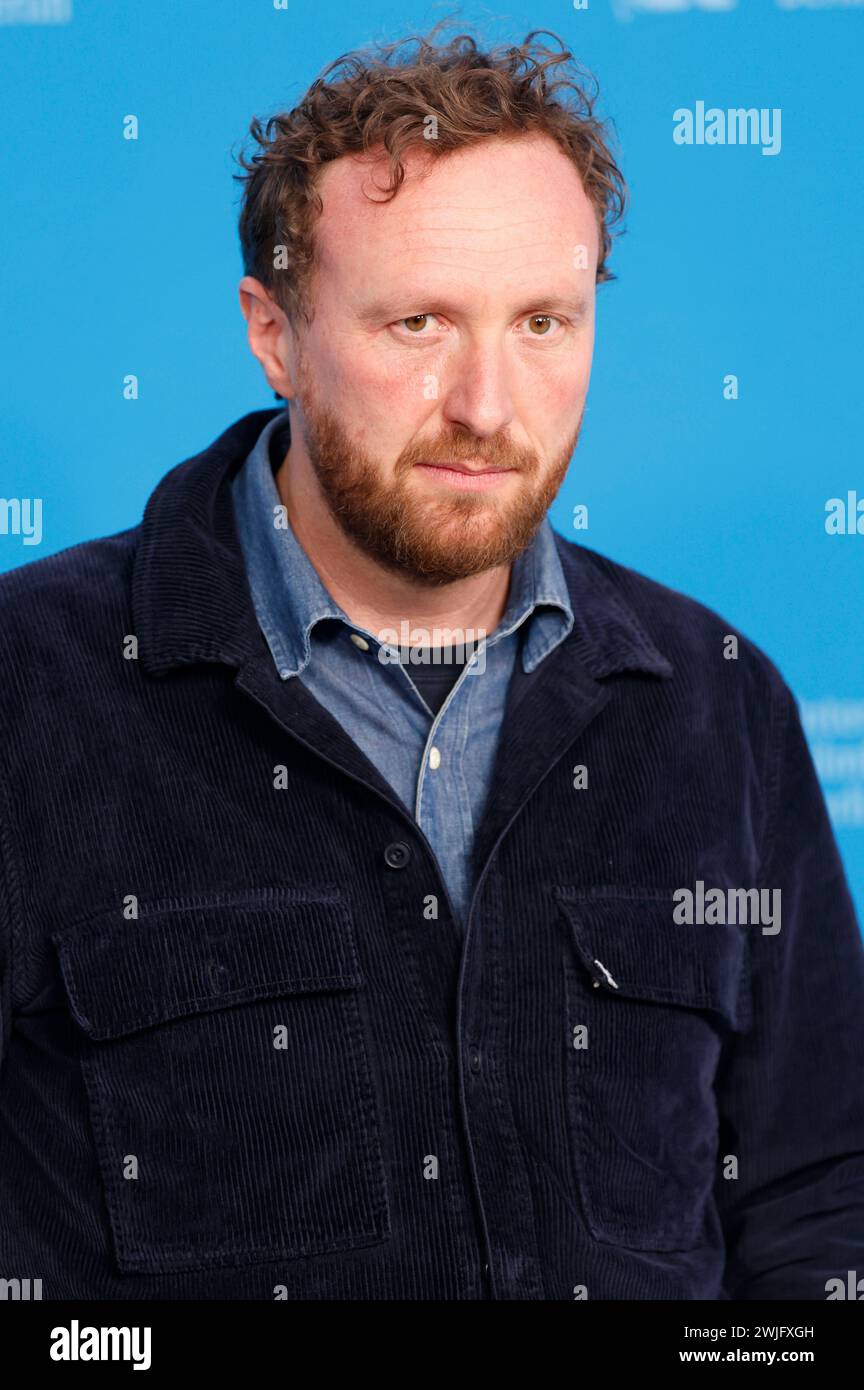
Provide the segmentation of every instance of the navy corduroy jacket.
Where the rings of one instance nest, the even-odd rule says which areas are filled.
[[[577,620],[571,636],[529,676],[516,665],[488,804],[476,838],[471,916],[457,927],[430,845],[383,777],[299,681],[281,682],[254,616],[231,511],[230,481],[273,411],[251,413],[158,484],[139,527],[26,566],[0,580],[0,1017],[0,1279],[43,1279],[43,1298],[214,1299],[825,1299],[827,1280],[864,1272],[864,952],[848,889],[792,694],[769,659],[712,611],[582,546],[557,538]],[[676,921],[672,895],[684,888],[732,901],[736,888],[780,891],[779,931],[746,920]]]

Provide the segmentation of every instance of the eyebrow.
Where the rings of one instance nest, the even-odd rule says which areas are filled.
[[[464,310],[461,306],[434,292],[422,291],[416,294],[409,290],[403,292],[389,294],[363,307],[357,315],[362,323],[373,323],[381,321],[391,321],[397,318],[400,310],[416,313],[431,312],[440,312],[452,317],[458,316]],[[579,314],[588,308],[590,301],[583,296],[575,296],[570,292],[560,293],[550,292],[525,302],[524,313],[535,311],[543,312],[557,308]],[[546,307],[538,310],[540,304]]]

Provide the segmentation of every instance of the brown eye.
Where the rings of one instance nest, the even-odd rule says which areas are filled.
[[[402,320],[402,322],[409,326],[412,332],[416,329],[421,330],[426,326],[429,316],[425,314],[418,314]]]
[[[534,315],[528,321],[531,325],[542,324],[540,331],[534,336],[547,336],[547,330],[552,321],[551,316],[545,315]],[[532,326],[532,333],[535,331]]]

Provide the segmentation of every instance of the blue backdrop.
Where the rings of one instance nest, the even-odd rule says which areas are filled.
[[[246,0],[0,0],[0,87],[4,266],[0,287],[3,333],[0,498],[41,500],[41,537],[32,511],[0,506],[0,571],[137,523],[152,485],[175,463],[201,449],[239,415],[274,402],[249,352],[235,289],[241,270],[236,234],[239,191],[232,154],[252,118],[292,105],[326,62],[365,42],[423,32],[446,13],[488,41],[519,41],[533,28],[555,30],[601,81],[601,114],[614,117],[633,205],[611,261],[619,281],[600,288],[596,360],[582,440],[551,517],[557,529],[710,605],[768,651],[798,695],[859,911],[864,914],[864,475],[861,460],[862,181],[860,177],[862,10],[854,5],[784,0],[615,0],[538,0],[493,13],[481,6]],[[828,534],[826,504],[862,500],[861,533]],[[768,122],[731,140],[728,110],[751,107]],[[573,533],[573,508],[588,504],[588,531]],[[123,399],[127,374],[139,378],[139,399]],[[138,140],[124,139],[124,119],[137,117]]]

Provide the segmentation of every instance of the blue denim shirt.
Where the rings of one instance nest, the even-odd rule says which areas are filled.
[[[498,628],[478,645],[436,716],[430,711],[393,647],[383,646],[373,632],[353,622],[330,595],[286,519],[272,470],[282,459],[281,448],[270,450],[274,435],[287,442],[288,410],[269,421],[233,482],[235,514],[257,617],[283,681],[301,675],[306,687],[337,720],[388,781],[427,836],[439,862],[456,913],[464,920],[470,895],[470,857],[476,828],[484,810],[511,673],[520,651],[524,670],[530,673],[572,631],[573,613],[551,526],[545,519],[532,545],[515,560],[507,604]],[[342,624],[335,631],[328,618]]]

